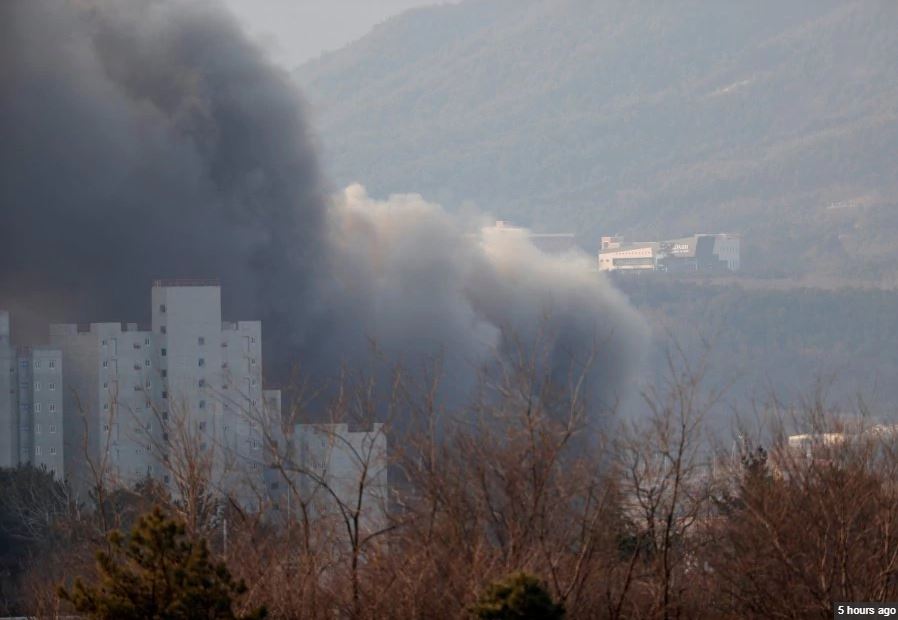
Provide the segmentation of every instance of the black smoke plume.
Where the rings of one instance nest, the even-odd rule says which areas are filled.
[[[282,376],[293,360],[322,378],[365,357],[372,340],[389,356],[411,365],[423,356],[443,355],[448,377],[458,386],[471,384],[478,366],[509,348],[510,334],[529,336],[547,322],[558,359],[598,345],[591,375],[594,393],[607,402],[617,396],[635,363],[643,328],[624,300],[595,273],[586,257],[550,257],[537,251],[523,236],[480,232],[481,221],[456,218],[413,194],[376,202],[357,185],[334,197],[318,166],[313,137],[304,119],[302,99],[287,73],[274,67],[217,3],[192,1],[4,0],[0,5],[0,136],[0,307],[11,309],[20,334],[32,337],[46,331],[46,323],[146,319],[151,280],[161,277],[217,277],[221,282],[226,316],[235,319],[262,319],[269,373]]]

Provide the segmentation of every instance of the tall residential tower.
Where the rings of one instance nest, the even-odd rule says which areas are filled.
[[[149,476],[163,483],[176,495],[193,467],[206,468],[212,484],[250,508],[263,490],[264,457],[261,425],[266,399],[262,389],[261,323],[257,321],[221,322],[221,289],[216,281],[160,281],[155,282],[151,292],[152,325],[98,323],[82,326],[71,324],[51,326],[51,342],[62,350],[66,371],[66,405],[84,421],[67,427],[67,469],[77,490],[90,485],[100,463],[114,483],[129,485]],[[71,446],[83,446],[81,453],[72,452]],[[280,402],[269,394],[268,402]]]

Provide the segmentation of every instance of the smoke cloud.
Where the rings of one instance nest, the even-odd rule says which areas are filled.
[[[585,357],[597,347],[590,375],[593,398],[608,402],[620,395],[639,355],[645,332],[640,320],[616,291],[594,272],[588,256],[549,256],[535,249],[524,235],[483,231],[484,219],[457,217],[413,194],[375,201],[358,185],[336,194],[319,171],[314,138],[305,122],[302,98],[286,73],[273,67],[217,3],[158,0],[147,2],[8,0],[0,4],[0,136],[0,306],[13,310],[19,332],[44,333],[48,321],[138,320],[148,315],[149,284],[157,277],[216,277],[221,280],[225,313],[231,318],[263,320],[268,371],[281,372],[294,360],[318,378],[333,375],[341,365],[363,361],[373,340],[388,358],[410,365],[440,354],[450,385],[459,392],[473,384],[479,366],[509,351],[512,339],[550,333],[553,362]]]

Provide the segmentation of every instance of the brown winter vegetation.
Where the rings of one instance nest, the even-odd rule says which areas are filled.
[[[101,475],[91,503],[16,491],[13,473],[4,474],[3,536],[30,541],[15,567],[24,574],[2,592],[11,610],[46,617],[72,608],[58,598],[59,585],[101,583],[94,556],[109,559],[115,530],[126,531],[156,506],[182,526],[183,535],[203,545],[241,589],[230,613],[240,615],[264,608],[270,618],[443,618],[506,617],[491,596],[512,592],[515,579],[531,589],[548,617],[583,618],[830,618],[834,601],[885,601],[898,599],[898,437],[891,428],[869,424],[862,415],[846,419],[814,401],[799,411],[775,405],[766,408],[767,430],[722,443],[707,436],[705,420],[720,403],[719,394],[702,386],[701,371],[680,360],[671,364],[668,382],[644,393],[645,416],[621,421],[611,412],[594,412],[581,396],[581,377],[574,364],[566,377],[543,372],[538,356],[507,356],[518,361],[500,363],[484,376],[476,397],[458,411],[441,406],[438,365],[412,378],[397,369],[387,381],[347,379],[333,393],[327,416],[333,420],[360,422],[382,419],[390,436],[390,496],[380,499],[369,492],[372,453],[357,452],[360,471],[353,495],[340,494],[292,459],[279,429],[268,434],[269,486],[276,488],[258,513],[242,510],[216,490],[211,467],[188,462],[199,457],[186,431],[173,435],[184,443],[171,466],[177,475],[173,493],[150,481],[130,490],[104,488]],[[294,395],[294,420],[308,415],[301,397]],[[805,429],[804,437],[790,441],[786,428]],[[30,530],[10,533],[19,522]]]

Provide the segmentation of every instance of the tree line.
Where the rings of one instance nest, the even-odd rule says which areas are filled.
[[[367,493],[372,455],[359,450],[355,494],[326,488],[330,482],[299,466],[285,449],[279,432],[270,433],[271,472],[257,511],[245,511],[215,484],[213,469],[198,461],[174,490],[149,479],[132,488],[95,488],[87,500],[74,500],[63,483],[28,467],[0,473],[0,530],[4,612],[48,617],[76,613],[95,618],[128,617],[188,618],[201,617],[344,618],[830,618],[834,601],[886,601],[898,598],[898,441],[891,427],[831,410],[821,399],[790,408],[774,402],[724,439],[709,435],[706,420],[722,402],[722,391],[706,384],[703,365],[671,358],[664,381],[643,393],[644,415],[620,418],[611,411],[595,412],[584,398],[576,364],[565,381],[534,358],[520,357],[485,374],[476,398],[455,411],[441,404],[438,371],[408,375],[397,368],[384,396],[376,394],[381,385],[360,377],[344,380],[329,405],[332,419],[363,421],[377,415],[391,433],[389,497]],[[303,416],[303,398],[296,396],[292,414]],[[197,451],[185,445],[181,459],[196,459]],[[383,511],[384,519],[365,518],[373,510]]]

